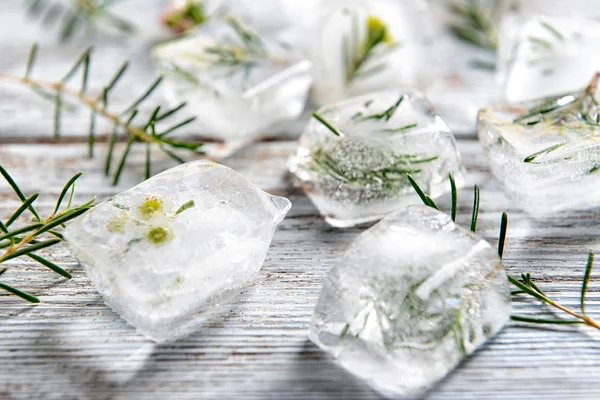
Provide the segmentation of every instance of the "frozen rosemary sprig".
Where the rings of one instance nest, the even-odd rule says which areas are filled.
[[[243,25],[240,21],[228,15],[222,19],[230,28],[229,34],[221,37],[210,46],[202,47],[184,54],[185,58],[196,67],[200,69],[218,67],[222,67],[225,75],[229,77],[237,73],[243,74],[243,82],[246,82],[256,65],[268,63],[286,65],[290,61],[271,53],[263,41],[257,34]],[[214,94],[218,96],[219,92],[210,88],[212,86],[207,82],[203,82],[191,71],[171,61],[164,64],[170,73],[200,89],[207,90],[213,90]]]
[[[406,183],[408,174],[416,174],[421,172],[420,164],[431,162],[437,160],[437,156],[423,158],[415,154],[395,154],[382,152],[381,157],[382,166],[376,168],[360,169],[348,169],[342,165],[333,153],[337,151],[339,146],[336,146],[331,149],[320,148],[313,151],[311,160],[313,169],[330,176],[342,182],[347,183],[358,184],[364,186],[383,186],[386,190],[399,191]],[[352,138],[346,138],[341,130],[340,130],[318,113],[314,111],[313,116],[316,119],[335,135],[341,138],[340,140],[352,140]]]
[[[171,7],[166,10],[163,14],[162,19],[163,24],[170,28],[177,35],[182,34],[194,27],[202,24],[207,20],[207,16],[205,12],[203,0],[186,0],[182,3],[176,3]]]
[[[534,126],[542,123],[547,125],[566,129],[570,129],[574,132],[581,135],[596,135],[600,125],[600,104],[596,98],[596,94],[599,88],[600,78],[600,73],[597,73],[587,88],[579,94],[575,94],[563,95],[546,99],[539,104],[527,110],[520,116],[512,121],[513,123],[528,126]],[[569,143],[563,140],[544,149],[534,153],[524,158],[524,162],[529,163],[534,161],[539,157],[554,151]]]
[[[275,56],[270,53],[261,38],[255,32],[244,26],[238,19],[231,17],[225,17],[224,20],[231,29],[231,35],[217,41],[215,45],[202,48],[198,53],[189,53],[185,55],[189,58],[197,61],[202,65],[207,64],[211,66],[252,67],[258,63],[265,60],[272,61],[279,63],[284,63],[288,61]]]
[[[359,77],[363,77],[379,71],[385,67],[382,62],[377,63],[373,66],[369,68],[365,68],[367,62],[378,57],[380,58],[397,45],[394,41],[385,22],[379,18],[371,15],[367,17],[366,26],[366,32],[361,36],[357,14],[352,14],[352,30],[349,36],[344,38],[343,59],[346,69],[346,82],[350,82]]]
[[[101,94],[94,96],[87,94],[88,80],[92,48],[87,49],[63,78],[58,81],[44,81],[35,79],[31,77],[37,54],[38,47],[35,43],[31,49],[24,76],[18,76],[0,73],[0,80],[10,81],[26,85],[45,98],[52,100],[55,104],[54,121],[54,137],[57,141],[61,135],[61,121],[64,105],[64,97],[69,98],[90,109],[91,113],[88,140],[88,150],[90,158],[94,156],[94,147],[96,140],[96,118],[100,116],[110,121],[114,127],[109,140],[109,145],[105,165],[105,174],[109,175],[117,141],[122,133],[127,144],[122,154],[117,168],[113,175],[113,183],[117,184],[122,173],[132,146],[136,143],[143,143],[146,148],[146,178],[151,177],[151,164],[150,151],[151,145],[158,145],[163,152],[178,162],[186,162],[175,153],[174,149],[185,149],[197,154],[203,154],[201,148],[204,144],[172,140],[168,136],[180,128],[193,122],[196,118],[189,118],[177,123],[161,132],[156,132],[156,124],[172,117],[185,107],[185,102],[172,109],[162,111],[160,106],[154,107],[149,119],[141,122],[135,122],[139,108],[156,89],[162,81],[162,76],[155,80],[144,93],[123,110],[119,111],[109,110],[109,95],[128,68],[129,62],[123,63],[114,76],[103,89]],[[80,71],[81,81],[78,89],[67,86]]]
[[[527,110],[524,114],[513,121],[514,123],[529,126],[536,125],[543,122],[549,125],[558,126],[562,126],[574,123],[580,123],[584,126],[590,126],[596,128],[600,127],[600,104],[596,98],[596,94],[599,88],[600,78],[600,73],[596,73],[588,87],[579,94],[570,94],[553,97],[545,100],[538,105]]]
[[[135,26],[130,22],[124,19],[110,11],[110,6],[114,4],[117,0],[69,0],[67,5],[60,1],[44,0],[25,0],[27,11],[31,17],[41,19],[43,26],[60,26],[60,40],[65,42],[71,39],[82,29],[97,25],[101,21],[109,25],[119,31],[126,34],[132,34],[135,30]]]
[[[453,21],[448,24],[453,34],[460,39],[482,48],[492,50],[496,50],[498,42],[498,33],[495,24],[498,19],[498,15],[501,11],[501,3],[491,2],[486,2],[491,4],[484,4],[484,0],[458,0],[450,3],[449,10],[453,17]]]
[[[530,43],[534,46],[543,50],[550,50],[554,48],[554,44],[553,41],[558,41],[560,42],[565,41],[565,36],[555,27],[546,21],[542,21],[541,25],[546,31],[550,33],[552,40],[548,40],[537,36],[529,36],[528,39]]]
[[[564,306],[552,299],[533,282],[530,273],[523,273],[520,280],[508,274],[508,281],[518,289],[510,293],[514,296],[523,295],[528,295],[569,315],[575,319],[550,319],[513,315],[510,318],[515,321],[539,324],[555,324],[559,325],[568,324],[584,324],[600,330],[600,324],[587,314],[585,310],[585,300],[588,289],[588,285],[593,267],[594,255],[593,251],[590,251],[582,283],[582,287],[580,293],[580,312]],[[498,243],[498,254],[502,259],[506,240],[506,236],[508,225],[508,217],[506,212],[503,212],[501,220],[500,231]],[[409,180],[415,190],[425,205],[438,209],[437,205],[427,196],[426,196],[413,178],[409,175]],[[475,185],[475,195],[471,223],[471,231],[475,232],[479,210],[479,188]],[[456,216],[457,202],[456,189],[452,175],[450,175],[450,179],[452,190],[452,218],[454,222]]]
[[[401,95],[395,103],[385,110],[381,112],[359,117],[360,120],[378,120],[389,121],[394,115],[403,102],[405,97],[404,95]],[[416,126],[416,124],[411,124],[411,127]],[[400,129],[407,129],[405,126]]]
[[[51,261],[36,254],[39,250],[53,246],[62,241],[63,237],[59,231],[65,223],[81,215],[91,208],[95,199],[92,199],[85,203],[77,206],[73,205],[75,186],[76,181],[82,174],[78,173],[69,180],[63,188],[57,200],[53,211],[47,218],[42,218],[33,205],[40,194],[36,193],[27,197],[2,165],[0,165],[0,174],[12,189],[22,203],[5,221],[0,218],[0,275],[4,274],[8,268],[1,265],[8,261],[20,257],[28,257],[69,280],[72,275]],[[32,295],[24,292],[0,280],[0,288],[33,303],[39,303],[39,299]],[[13,226],[21,216],[26,212],[32,215],[32,223],[17,228]],[[65,200],[67,204],[63,207]]]

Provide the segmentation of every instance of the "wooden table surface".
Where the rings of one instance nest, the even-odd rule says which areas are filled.
[[[43,303],[32,307],[15,297],[0,293],[0,399],[161,399],[178,398],[263,399],[378,399],[378,395],[334,364],[307,339],[307,329],[319,291],[329,267],[364,227],[340,230],[327,226],[307,197],[288,183],[285,161],[295,150],[294,129],[274,140],[257,143],[221,161],[271,193],[289,197],[294,206],[277,231],[257,284],[249,288],[230,308],[230,312],[185,339],[169,344],[156,345],[140,335],[105,304],[64,243],[44,253],[74,274],[69,282],[26,260],[8,261],[9,270],[4,276],[9,283],[39,296]],[[511,323],[425,396],[434,399],[595,399],[600,375],[600,345],[594,332],[570,327],[555,329],[532,327]],[[101,170],[106,144],[98,143],[96,159],[87,159],[85,137],[88,121],[84,111],[65,116],[65,139],[53,144],[50,105],[13,86],[0,85],[0,160],[28,194],[41,191],[37,209],[48,213],[63,184],[76,172],[85,172],[77,188],[80,201],[96,195],[101,201],[143,180],[144,162],[140,148],[133,151],[120,185],[112,186]],[[598,246],[600,213],[591,211],[532,220],[515,206],[489,172],[480,144],[465,134],[459,142],[470,185],[481,184],[481,208],[479,233],[495,244],[501,211],[508,210],[510,222],[504,265],[510,274],[531,271],[546,291],[568,306],[576,307],[588,249]],[[0,71],[17,73],[23,69],[29,44],[36,39],[42,44],[38,68],[39,76],[60,76],[86,45],[85,38],[67,46],[58,46],[54,36],[26,19],[17,1],[4,1],[0,17]],[[134,74],[115,102],[126,101],[133,91],[141,91],[155,74],[147,54],[157,29],[151,26],[143,29],[145,39],[96,38],[98,56],[93,65],[94,86],[100,87],[124,57],[132,58]],[[536,302],[518,298],[513,302],[516,314],[551,316],[551,311]],[[19,204],[3,180],[0,184],[0,216],[5,217]],[[587,307],[593,316],[600,317],[599,279],[591,278]],[[472,192],[467,189],[460,191],[459,223],[469,221]],[[156,152],[155,173],[174,164]],[[144,1],[131,0],[125,10],[138,9]],[[131,16],[152,25],[132,11]],[[448,208],[448,198],[439,202]]]

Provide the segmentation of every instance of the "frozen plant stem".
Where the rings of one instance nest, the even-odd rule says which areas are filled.
[[[352,30],[350,36],[345,38],[344,43],[344,60],[346,67],[346,82],[348,83],[360,76],[368,75],[378,71],[384,67],[381,63],[369,69],[365,70],[365,66],[373,57],[384,55],[378,50],[390,50],[396,45],[385,22],[374,16],[368,16],[366,23],[366,32],[363,40],[359,41],[359,29],[356,14],[350,14],[352,19]]]
[[[101,22],[111,26],[120,32],[126,34],[131,34],[135,32],[136,28],[132,23],[120,17],[108,9],[117,1],[99,0],[71,0],[67,1],[49,0],[26,0],[24,1],[29,17],[40,19],[44,26],[49,26],[54,25],[59,26],[61,42],[66,42],[73,38],[81,29],[93,27],[97,25]]]
[[[78,206],[72,206],[76,181],[82,174],[78,173],[69,180],[59,195],[53,212],[47,218],[42,218],[34,207],[34,202],[38,199],[39,193],[27,197],[4,167],[0,166],[0,174],[12,189],[22,203],[6,221],[0,220],[0,267],[6,262],[21,257],[28,257],[69,280],[72,275],[51,261],[36,254],[37,251],[56,245],[63,240],[62,234],[58,231],[67,222],[83,214],[93,206],[94,198]],[[39,303],[39,299],[12,286],[0,281],[0,288],[33,303]],[[18,228],[13,228],[12,226],[26,212],[30,213],[33,218],[32,223]],[[4,274],[9,268],[0,268],[0,276]],[[66,200],[67,204],[63,209],[63,204]]]
[[[585,90],[575,95],[570,94],[551,98],[527,110],[520,116],[513,120],[513,123],[529,127],[542,124],[563,129],[569,129],[584,137],[594,139],[598,136],[596,132],[600,127],[600,103],[596,97],[600,84],[600,73],[596,73],[591,82]],[[555,151],[569,144],[566,139],[527,156],[522,160],[526,163],[536,163],[539,158]]]
[[[134,123],[139,108],[157,88],[162,81],[162,77],[157,78],[142,95],[123,111],[117,112],[109,110],[109,94],[128,69],[129,62],[123,63],[109,83],[103,89],[101,94],[97,96],[87,95],[88,81],[92,49],[86,50],[63,78],[58,81],[45,81],[32,78],[31,74],[37,57],[38,46],[34,43],[30,52],[25,74],[21,76],[0,73],[0,80],[22,84],[27,86],[43,97],[53,101],[55,105],[54,120],[54,137],[56,141],[61,135],[61,121],[65,97],[75,100],[90,109],[91,115],[89,129],[88,150],[90,157],[94,157],[94,146],[96,142],[96,118],[100,116],[110,121],[113,126],[113,132],[110,138],[105,168],[106,176],[110,173],[111,165],[119,132],[126,136],[127,144],[113,177],[113,183],[117,184],[123,170],[132,145],[137,142],[144,143],[148,146],[152,144],[158,145],[162,151],[178,162],[182,162],[181,158],[174,153],[173,149],[184,149],[196,154],[204,154],[201,148],[204,144],[170,140],[167,136],[179,129],[193,122],[196,118],[188,118],[160,132],[156,132],[155,127],[157,123],[173,116],[185,107],[185,103],[161,113],[161,106],[154,107],[151,116],[147,121],[140,123]],[[78,89],[67,85],[80,71],[81,83]],[[146,151],[146,178],[150,178],[150,152]]]
[[[450,3],[449,10],[455,20],[448,25],[455,36],[460,39],[476,46],[494,51],[497,47],[498,35],[494,25],[494,21],[500,7],[494,4],[487,10],[482,0],[460,0]]]
[[[340,160],[333,154],[336,150],[325,150],[321,148],[313,151],[312,156],[313,169],[324,173],[343,183],[356,184],[364,186],[379,186],[387,190],[399,193],[402,186],[405,185],[407,178],[412,179],[409,174],[417,174],[421,172],[420,164],[432,162],[439,158],[436,156],[421,158],[416,154],[405,154],[381,153],[382,160],[386,157],[390,157],[394,160],[388,160],[388,164],[377,168],[367,169],[359,171],[351,171],[341,165]],[[340,143],[343,141],[354,140],[350,137],[346,137],[340,129],[317,112],[313,112],[312,116],[331,132],[331,133],[339,138]]]
[[[533,282],[530,273],[523,273],[520,280],[508,274],[508,281],[518,289],[510,293],[514,296],[521,295],[528,295],[565,313],[576,319],[548,319],[524,316],[512,315],[511,318],[514,321],[538,324],[553,324],[557,325],[584,324],[593,328],[600,330],[600,324],[585,312],[585,300],[588,289],[588,285],[593,267],[594,257],[594,252],[590,250],[582,283],[580,294],[580,312],[564,306],[552,299]],[[498,255],[502,258],[506,241],[506,236],[508,225],[508,216],[503,212],[501,221],[500,232],[498,243]],[[428,198],[412,177],[408,177],[415,190],[425,205],[438,209],[437,205]],[[479,206],[479,189],[476,185],[475,190],[475,200],[472,215],[471,227],[473,232],[475,232],[477,218]],[[453,192],[452,201],[452,210],[457,209],[457,198]],[[453,185],[453,177],[450,176],[451,185]]]

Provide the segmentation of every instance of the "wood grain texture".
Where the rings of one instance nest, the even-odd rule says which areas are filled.
[[[307,340],[306,332],[322,281],[337,256],[364,227],[340,230],[326,226],[308,199],[286,181],[286,159],[294,151],[294,142],[261,142],[223,161],[270,192],[288,196],[295,205],[277,232],[261,274],[261,281],[248,289],[222,318],[200,328],[193,336],[172,344],[152,345],[105,305],[65,245],[52,250],[51,256],[75,274],[67,283],[30,262],[15,261],[6,276],[11,283],[39,295],[43,303],[30,308],[14,297],[0,296],[0,392],[7,398],[96,398],[101,399],[160,398],[248,398],[299,399],[303,398],[362,399],[379,398],[375,393],[340,369]],[[600,376],[600,347],[591,332],[569,329],[538,329],[511,324],[427,395],[432,399],[496,398],[503,399],[545,398],[596,398],[592,389]],[[495,180],[490,177],[478,142],[461,140],[460,147],[467,167],[469,184],[480,183],[482,194],[480,233],[495,244],[501,210],[508,209],[511,221],[505,258],[506,269],[514,274],[527,270],[538,276],[542,286],[566,304],[576,307],[588,247],[594,247],[600,237],[597,227],[598,213],[592,212],[534,220],[513,208]],[[141,153],[134,153],[121,186],[113,188],[103,176],[99,161],[85,158],[85,144],[53,145],[0,145],[0,159],[28,193],[44,189],[39,208],[48,212],[61,186],[76,170],[86,172],[78,186],[79,200],[96,194],[103,200],[142,179],[144,165]],[[4,183],[0,187],[0,214],[5,215],[18,204]],[[471,191],[460,190],[459,222],[469,221]],[[550,312],[535,302],[516,300],[514,309],[521,314]],[[588,310],[599,317],[598,279],[591,279]],[[171,166],[157,154],[161,169]],[[448,207],[447,198],[439,203]]]
[[[288,140],[258,143],[222,160],[267,191],[289,197],[295,205],[276,233],[259,281],[245,291],[222,317],[199,328],[195,334],[176,343],[156,345],[139,335],[103,302],[65,244],[44,253],[75,275],[69,282],[26,260],[12,260],[5,276],[9,282],[40,297],[43,303],[32,308],[17,298],[0,293],[0,399],[308,399],[378,399],[378,395],[338,367],[306,339],[310,318],[326,273],[343,250],[365,227],[338,230],[325,224],[307,197],[290,185],[286,171],[287,158],[294,152],[295,142]],[[432,399],[595,399],[600,373],[600,343],[595,332],[571,328],[543,329],[511,324],[425,396]],[[480,145],[474,140],[460,140],[459,144],[467,171],[468,186],[481,185],[482,205],[478,227],[481,235],[495,244],[502,210],[509,211],[510,224],[504,264],[510,274],[531,271],[544,289],[567,305],[576,307],[588,249],[599,247],[599,210],[533,220],[516,208],[490,173]],[[113,187],[102,172],[102,157],[107,145],[99,143],[95,160],[89,160],[82,140],[88,116],[78,113],[65,117],[65,129],[70,141],[57,144],[45,143],[51,135],[51,114],[46,103],[31,102],[31,96],[14,88],[0,88],[0,160],[28,194],[41,191],[38,209],[48,213],[63,184],[76,172],[85,172],[77,187],[79,201],[94,196],[105,199],[141,181],[144,173],[143,153],[134,149],[119,187]],[[36,39],[42,43],[40,75],[60,76],[88,42],[86,38],[68,46],[59,47],[52,36],[25,21],[18,1],[4,1],[0,19],[0,71],[18,72],[23,68],[29,44]],[[144,40],[126,40],[104,36],[99,39],[93,86],[99,87],[122,58],[134,58],[133,76],[115,102],[126,102],[129,91],[140,91],[155,74],[147,54],[151,42],[161,35],[147,20],[157,16],[157,7],[139,7],[147,1],[131,0],[124,6],[132,17],[145,22]],[[548,309],[533,301],[515,299],[515,313],[552,316]],[[594,275],[589,285],[588,312],[600,318],[600,282]],[[3,180],[0,184],[0,216],[6,216],[19,204]],[[470,189],[460,190],[459,222],[468,223],[472,198]],[[153,154],[155,173],[174,165],[158,152]],[[285,130],[284,138],[297,134],[293,129]],[[438,202],[448,210],[449,198]]]

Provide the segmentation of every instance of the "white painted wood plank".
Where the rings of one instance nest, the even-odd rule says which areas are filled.
[[[362,228],[339,230],[325,225],[308,199],[285,180],[285,163],[295,146],[294,142],[267,142],[254,145],[222,162],[235,168],[266,190],[289,196],[295,205],[277,233],[258,282],[233,303],[229,313],[200,329],[190,337],[173,344],[153,345],[106,307],[64,244],[52,250],[51,256],[75,275],[67,282],[28,262],[15,261],[6,277],[16,285],[39,295],[43,303],[33,308],[10,296],[0,296],[0,398],[35,398],[164,399],[168,398],[329,399],[376,399],[378,395],[340,369],[306,339],[306,331],[321,284],[330,265]],[[526,328],[511,324],[426,396],[432,399],[494,398],[499,399],[592,399],[600,373],[600,344],[592,337],[569,328],[557,329]],[[580,284],[588,248],[598,245],[597,211],[552,216],[544,220],[532,220],[512,206],[495,180],[490,177],[478,142],[461,141],[460,146],[468,171],[468,182],[482,184],[481,234],[495,244],[500,213],[508,207],[511,223],[504,264],[511,274],[530,271],[540,278],[541,285],[569,306],[577,307]],[[143,157],[138,151],[133,154],[121,186],[114,188],[102,175],[100,160],[86,160],[84,144],[54,145],[9,144],[0,146],[0,160],[29,193],[44,189],[39,208],[47,212],[64,181],[80,169],[86,172],[78,187],[81,200],[97,193],[102,200],[138,181],[143,176]],[[594,316],[600,316],[599,279],[592,279],[588,307]],[[0,184],[0,216],[17,206],[4,182]],[[471,191],[461,190],[459,221],[469,221]],[[538,313],[544,309],[534,302],[518,300],[514,305],[520,314]],[[161,169],[171,165],[157,155]]]

